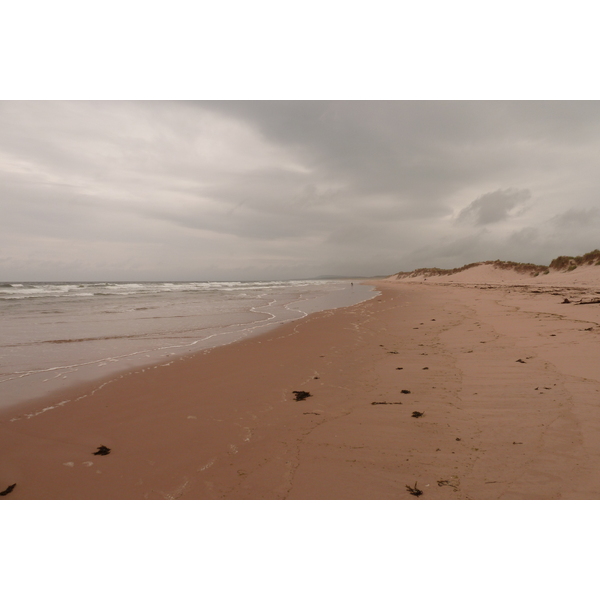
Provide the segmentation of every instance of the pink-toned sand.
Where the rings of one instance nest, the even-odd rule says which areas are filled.
[[[159,366],[128,373],[108,383],[86,384],[21,410],[0,415],[0,491],[16,482],[16,488],[3,499],[47,498],[216,499],[416,499],[405,486],[421,489],[420,499],[493,499],[600,498],[600,304],[578,304],[578,300],[600,299],[600,267],[583,267],[570,273],[529,277],[483,265],[451,276],[376,282],[382,296],[356,306],[318,313],[258,337]],[[296,403],[293,391],[309,391],[312,396]],[[112,451],[104,456],[92,454],[103,444]],[[72,400],[35,416],[27,416],[65,400]]]

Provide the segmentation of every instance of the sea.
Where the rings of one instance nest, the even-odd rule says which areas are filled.
[[[296,280],[288,281],[109,282],[20,282],[0,283],[0,411],[44,396],[83,382],[109,378],[116,373],[163,361],[166,366],[177,357],[232,343],[316,312],[353,305],[375,297],[378,293],[373,286],[350,280]]]

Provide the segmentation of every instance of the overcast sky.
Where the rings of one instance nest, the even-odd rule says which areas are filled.
[[[600,102],[370,101],[95,102],[5,101],[0,103],[0,280],[171,280],[311,278],[322,275],[380,275],[427,266],[454,267],[473,261],[496,259],[546,263],[559,254],[581,254],[600,246]]]

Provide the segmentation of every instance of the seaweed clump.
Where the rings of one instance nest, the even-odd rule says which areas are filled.
[[[407,491],[412,495],[416,497],[421,497],[419,496],[423,495],[423,491],[417,488],[417,482],[415,482],[414,487],[407,485],[406,486]]]
[[[16,482],[15,484],[9,485],[4,491],[0,492],[0,496],[5,496],[11,493],[16,486]]]

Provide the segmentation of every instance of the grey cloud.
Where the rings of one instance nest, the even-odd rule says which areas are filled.
[[[540,232],[539,228],[533,227],[526,227],[514,232],[510,235],[508,240],[510,244],[515,245],[520,248],[526,247],[537,243],[540,237]]]
[[[600,213],[599,209],[595,208],[589,209],[570,209],[554,217],[550,221],[550,223],[557,228],[564,228],[577,227],[577,228],[593,226],[597,223]]]
[[[594,245],[598,181],[596,158],[600,152],[600,102],[205,102],[0,102],[0,279],[67,278],[87,272],[87,277],[164,278],[273,277],[308,277],[326,273],[353,274],[353,265],[368,273],[386,273],[434,262],[443,267],[491,258],[544,262],[559,254],[574,254]]]
[[[482,182],[497,173],[518,174],[525,163],[537,167],[569,159],[565,150],[595,142],[600,134],[600,114],[596,102],[567,103],[553,102],[319,102],[240,102],[206,103],[210,109],[249,120],[268,138],[302,153],[317,172],[334,174],[348,180],[363,193],[400,193],[413,202],[420,201],[424,207],[440,202],[443,196],[461,189],[465,182]],[[552,151],[558,148],[562,151],[556,157]]]
[[[477,225],[482,226],[499,222],[504,221],[514,214],[514,208],[521,207],[531,198],[531,192],[526,189],[522,190],[509,188],[511,189],[498,190],[484,194],[472,202],[457,215],[457,222],[473,222]]]

